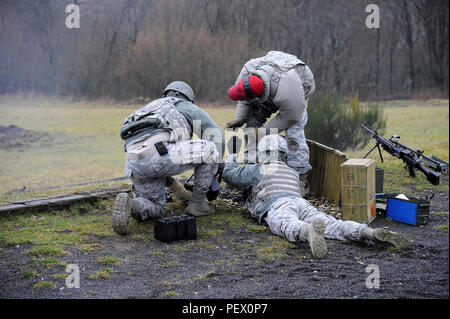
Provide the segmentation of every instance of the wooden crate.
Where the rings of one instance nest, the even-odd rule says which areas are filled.
[[[309,160],[312,168],[308,175],[309,187],[310,192],[332,201],[335,205],[339,204],[341,189],[340,184],[341,180],[340,173],[341,175],[341,170],[340,166],[347,160],[346,155],[337,150],[331,148],[311,140],[306,139],[309,148],[310,154]]]
[[[369,223],[376,217],[375,210],[375,160],[371,159],[350,159],[341,165],[341,181],[342,219],[365,223]]]

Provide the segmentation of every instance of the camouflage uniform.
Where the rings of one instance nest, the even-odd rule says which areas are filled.
[[[133,172],[131,179],[133,185],[133,189],[136,195],[135,199],[141,203],[141,209],[139,213],[142,220],[159,217],[164,213],[166,202],[165,190],[166,176],[177,175],[189,170],[194,169],[194,190],[201,192],[207,192],[212,182],[214,175],[217,171],[217,165],[219,154],[214,143],[206,140],[183,141],[175,144],[169,144],[168,149],[168,154],[162,156],[157,153],[152,154],[137,163],[128,160],[128,165],[133,166]]]
[[[318,217],[324,220],[326,224],[324,236],[331,239],[362,241],[361,232],[367,225],[349,221],[338,220],[318,210],[307,201],[300,196],[299,185],[299,175],[283,161],[271,160],[262,164],[249,164],[242,166],[238,166],[235,156],[228,158],[223,173],[223,178],[227,183],[240,189],[251,191],[246,204],[253,217],[257,218],[259,222],[265,221],[269,226],[272,232],[292,242],[305,241],[307,237],[305,226]]]
[[[264,82],[264,90],[262,96],[258,98],[258,102],[273,113],[278,112],[276,116],[265,124],[261,120],[255,121],[253,108],[257,107],[253,100],[248,101],[244,100],[238,102],[236,109],[236,119],[245,123],[253,123],[247,127],[257,127],[261,126],[268,129],[275,128],[281,131],[286,130],[286,137],[289,148],[288,165],[295,169],[299,174],[306,174],[311,168],[309,161],[309,150],[305,140],[304,128],[308,122],[307,109],[308,99],[315,89],[314,77],[309,67],[295,56],[279,51],[270,51],[266,56],[250,60],[245,64],[236,81],[236,85],[246,75],[256,75]],[[245,156],[250,162],[254,162],[255,154],[249,154]]]
[[[314,219],[319,217],[325,221],[326,225],[324,236],[330,239],[362,241],[361,232],[367,225],[351,221],[345,221],[339,220],[318,210],[307,201],[300,197],[283,197],[275,201],[268,210],[265,220],[274,234],[281,236],[290,242],[303,241],[302,229],[306,224],[310,224]]]
[[[307,111],[306,109],[308,104],[306,100],[305,105],[305,110],[302,117],[302,120],[297,123],[286,130],[286,139],[288,146],[289,150],[288,157],[288,165],[296,170],[300,174],[304,174],[308,172],[312,167],[309,162],[309,148],[306,142],[306,138],[305,136],[304,129],[307,123],[308,117]]]
[[[220,156],[216,146],[213,142],[205,139],[197,140],[190,140],[192,133],[192,121],[199,120],[202,124],[203,131],[209,128],[218,129],[217,125],[209,118],[205,112],[187,100],[171,97],[167,97],[153,101],[135,112],[125,119],[124,127],[138,121],[150,119],[157,119],[157,125],[144,130],[131,138],[125,140],[125,150],[127,154],[125,166],[125,173],[131,179],[135,196],[140,205],[138,211],[132,217],[142,220],[159,217],[164,213],[166,202],[165,191],[166,177],[176,175],[194,168],[194,190],[203,193],[207,192],[216,172]],[[169,153],[161,155],[153,148],[155,143],[162,141],[166,147]],[[145,152],[144,156],[138,152]]]

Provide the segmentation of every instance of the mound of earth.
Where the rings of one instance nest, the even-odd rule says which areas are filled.
[[[43,140],[48,140],[49,136],[47,133],[38,132],[21,128],[14,125],[4,126],[0,126],[0,148],[8,149],[11,148],[16,148],[29,146],[34,143]]]

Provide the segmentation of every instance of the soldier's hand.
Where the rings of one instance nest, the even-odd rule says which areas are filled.
[[[237,163],[238,157],[237,159],[237,154],[232,154],[228,156],[227,155],[225,163],[227,164],[234,163],[232,162]]]
[[[226,128],[237,128],[241,127],[244,123],[244,122],[240,120],[236,120],[236,119],[231,121],[226,124]]]

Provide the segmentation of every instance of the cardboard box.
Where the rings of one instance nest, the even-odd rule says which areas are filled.
[[[376,217],[375,206],[375,160],[371,159],[349,159],[341,165],[341,192],[342,220],[350,220],[362,223],[369,223]]]

